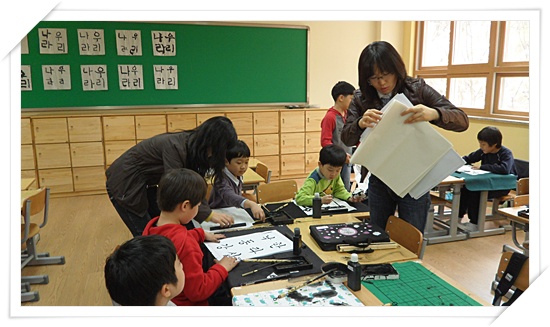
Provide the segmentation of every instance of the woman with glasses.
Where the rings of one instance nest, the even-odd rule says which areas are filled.
[[[405,65],[400,55],[390,43],[383,41],[377,41],[368,45],[361,53],[358,66],[360,89],[355,91],[348,112],[348,117],[341,134],[342,141],[349,146],[357,145],[361,135],[366,128],[375,126],[382,118],[382,113],[380,109],[395,95],[402,92],[414,106],[402,112],[402,116],[407,115],[406,124],[427,121],[441,128],[457,132],[465,131],[470,124],[467,115],[431,87],[421,78],[414,78],[407,75]],[[381,227],[385,228],[388,217],[394,214],[397,208],[400,217],[415,226],[419,231],[423,233],[430,205],[430,198],[428,192],[418,199],[413,198],[408,194],[402,198],[397,195],[383,182],[372,174],[369,179],[368,198],[370,210],[371,221]]]

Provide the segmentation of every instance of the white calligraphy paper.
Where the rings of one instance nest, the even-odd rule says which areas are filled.
[[[80,55],[105,55],[104,36],[104,29],[77,29],[78,34],[79,46]]]
[[[42,69],[44,88],[46,90],[71,90],[70,65],[43,65]]]
[[[219,226],[219,224],[209,221],[205,221],[201,223],[201,227],[206,231],[216,233],[221,233],[234,230],[252,227],[254,220],[248,213],[245,209],[241,208],[233,207],[213,209],[211,210],[214,212],[226,214],[234,218],[234,224],[242,223],[246,223],[246,226],[231,228],[225,228],[221,230],[217,230],[211,231],[210,228]]]
[[[107,73],[107,69],[106,65],[81,65],[81,72],[83,91],[93,91],[108,90]]]
[[[153,65],[154,71],[155,89],[178,89],[178,82],[177,65]]]
[[[205,245],[216,259],[220,260],[225,256],[235,257],[239,260],[261,257],[285,252],[292,251],[293,246],[291,240],[276,230],[272,230],[270,231],[258,232],[245,235],[221,239],[219,243],[211,242],[204,242]]]
[[[153,52],[154,56],[176,56],[176,35],[175,31],[152,31],[152,43]]]
[[[29,65],[22,65],[21,68],[21,91],[31,91],[32,89],[31,67],[30,65]]]
[[[39,40],[39,46],[41,54],[64,54],[68,53],[67,34],[66,29],[62,28],[57,29],[55,28],[38,28]]]
[[[131,90],[142,89],[144,88],[143,83],[143,70],[142,65],[118,65],[119,84],[120,90]]]
[[[117,54],[120,56],[142,56],[141,38],[141,31],[137,30],[116,30],[116,36]]]

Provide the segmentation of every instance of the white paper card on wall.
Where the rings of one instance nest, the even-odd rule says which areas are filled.
[[[42,65],[43,82],[45,90],[70,90],[71,88],[70,65]]]
[[[116,36],[117,54],[120,56],[142,56],[141,37],[141,30],[116,30]]]
[[[28,41],[27,35],[25,35],[21,41],[20,43],[21,47],[21,54],[29,54]]]
[[[154,65],[153,67],[154,71],[155,89],[178,89],[178,82],[177,65]]]
[[[245,235],[221,239],[219,243],[207,242],[204,243],[205,245],[216,259],[220,260],[225,256],[235,257],[239,260],[261,257],[285,252],[292,251],[292,244],[291,240],[276,230],[269,230],[271,231],[258,232]]]
[[[139,90],[144,88],[143,83],[143,70],[142,65],[118,65],[119,84],[120,90]]]
[[[30,65],[29,65],[22,65],[21,68],[21,91],[31,91],[32,89],[31,67]]]
[[[151,31],[152,35],[152,39],[153,51],[154,56],[176,56],[176,35],[175,31]]]
[[[82,85],[84,91],[97,91],[108,90],[107,71],[107,65],[81,65],[81,69]]]
[[[105,55],[104,29],[78,29],[77,31],[79,43],[79,49],[80,55]]]
[[[67,54],[68,52],[67,34],[65,28],[38,28],[39,40],[39,44],[40,54]]]

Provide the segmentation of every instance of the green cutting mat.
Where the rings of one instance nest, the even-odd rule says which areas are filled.
[[[482,306],[480,304],[433,273],[419,263],[410,261],[412,262],[394,263],[392,264],[399,273],[399,279],[391,280],[381,280],[363,281],[362,284],[378,298],[382,303],[398,306]]]

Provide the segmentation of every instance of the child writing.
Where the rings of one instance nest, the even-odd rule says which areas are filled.
[[[340,134],[346,121],[348,108],[353,97],[353,93],[355,89],[352,85],[344,81],[339,81],[332,89],[331,94],[335,104],[330,108],[329,108],[321,122],[321,146],[323,147],[331,144],[335,144],[341,146],[346,151],[347,155],[346,161],[342,167],[340,174],[344,185],[347,191],[350,191],[350,182],[351,166],[349,163],[350,157],[351,159],[352,148],[347,146],[341,141]]]
[[[243,183],[243,176],[248,168],[250,154],[250,150],[246,143],[239,139],[235,146],[226,151],[225,167],[223,173],[215,178],[213,187],[208,202],[209,206],[213,209],[217,208],[234,207],[249,208],[256,219],[265,220],[265,214],[260,205],[242,195]]]
[[[131,306],[155,306],[176,305],[170,300],[182,292],[185,284],[185,275],[173,244],[170,240],[163,236],[157,235],[137,236],[120,245],[106,260],[104,271],[106,286],[110,296],[116,305]]]
[[[306,179],[303,185],[298,192],[295,200],[298,205],[305,206],[312,206],[313,200],[316,192],[322,197],[322,204],[330,204],[334,198],[355,202],[360,201],[359,198],[352,197],[350,192],[346,190],[341,178],[340,173],[342,167],[346,161],[347,155],[343,148],[334,144],[323,147],[320,151],[318,168],[315,168]]]
[[[495,127],[489,126],[483,128],[477,135],[480,148],[466,156],[463,156],[463,160],[474,169],[479,169],[488,171],[497,174],[512,174],[517,175],[513,155],[511,150],[502,145],[502,133]],[[459,210],[459,217],[462,219],[467,212],[470,222],[465,224],[468,229],[474,230],[477,228],[479,207],[480,203],[480,191],[469,191],[466,187],[462,187]],[[503,196],[508,194],[510,190],[497,190],[488,192],[488,198],[490,199]],[[480,165],[471,165],[480,161]]]
[[[159,182],[157,198],[158,206],[161,211],[160,216],[150,220],[143,231],[143,235],[162,235],[167,237],[174,243],[178,256],[182,263],[186,278],[186,282],[182,292],[172,300],[178,306],[208,305],[210,299],[226,279],[229,273],[238,263],[234,257],[225,257],[213,265],[205,273],[202,268],[203,254],[200,244],[205,241],[218,242],[224,235],[209,233],[200,228],[188,230],[184,225],[190,222],[197,214],[201,200],[206,196],[206,182],[199,174],[189,169],[183,168],[171,170],[164,174]],[[229,296],[227,306],[232,302]]]

